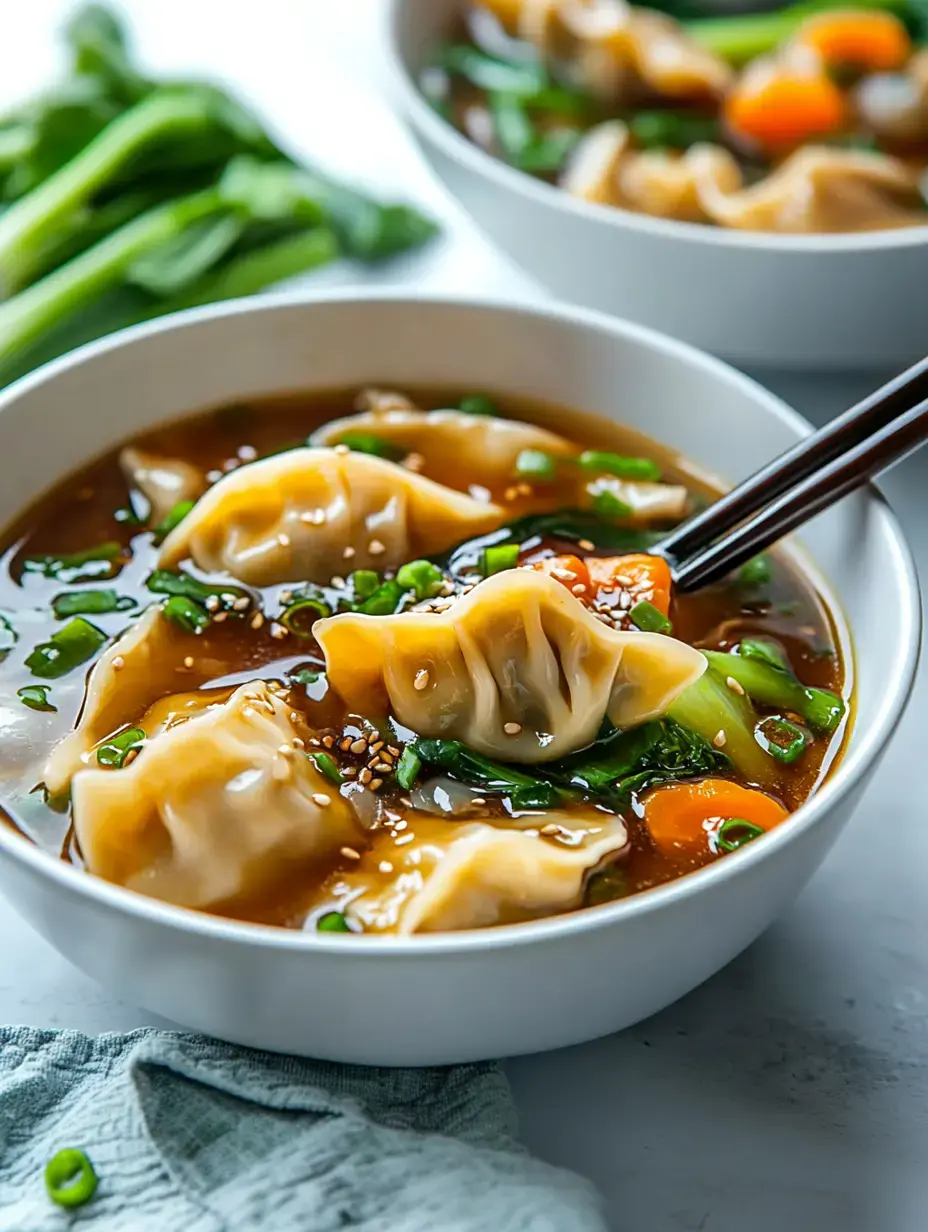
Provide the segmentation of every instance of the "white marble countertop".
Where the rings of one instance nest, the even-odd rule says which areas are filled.
[[[786,917],[720,975],[657,1018],[599,1043],[509,1063],[528,1146],[538,1154],[591,1176],[607,1196],[614,1229],[627,1232],[922,1232],[928,1224],[928,808],[919,778],[928,706],[928,684],[923,677],[900,733],[837,848]],[[437,186],[380,95],[375,33],[380,0],[275,0],[240,5],[209,0],[136,0],[125,4],[151,68],[213,76],[235,84],[262,108],[287,142],[340,172],[379,189],[416,198],[444,219],[447,233],[442,244],[398,272],[419,285],[536,295],[540,292],[489,249]],[[0,902],[0,1021],[78,1028],[91,1032],[126,1029],[155,1021],[146,1011],[118,1001],[73,969]],[[35,89],[55,70],[54,32],[68,6],[65,0],[31,0],[8,20],[0,57],[0,102]],[[926,498],[928,456],[922,454],[895,470],[884,484],[915,545],[923,571],[928,565]],[[768,382],[809,417],[819,421],[868,387],[857,380],[780,378]]]

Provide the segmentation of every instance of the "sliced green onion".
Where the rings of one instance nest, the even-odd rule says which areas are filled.
[[[593,509],[597,516],[608,521],[617,521],[629,517],[633,511],[631,507],[620,499],[611,491],[605,490],[597,493],[593,501]]]
[[[330,782],[336,785],[340,785],[344,782],[344,778],[335,760],[328,752],[320,752],[309,754],[309,759],[319,773]]]
[[[772,571],[768,557],[764,555],[759,555],[746,563],[740,570],[738,574],[738,579],[741,585],[749,588],[763,586],[769,584],[772,579]]]
[[[550,454],[538,449],[525,449],[520,452],[515,463],[515,474],[520,477],[540,481],[548,481],[554,479],[557,473],[557,460]]]
[[[360,432],[350,432],[341,437],[337,443],[348,447],[352,452],[357,452],[390,460],[394,460],[404,455],[404,451],[372,433]]]
[[[402,602],[406,591],[395,578],[383,583],[360,605],[356,605],[356,610],[364,614],[373,615],[390,615],[395,613]]]
[[[629,619],[642,631],[666,634],[672,632],[672,625],[668,618],[652,603],[646,600],[638,603],[629,611]]]
[[[462,77],[472,85],[486,91],[501,91],[523,95],[533,95],[548,84],[547,72],[539,61],[508,61],[497,59],[468,44],[452,44],[442,49],[438,59],[439,66],[448,72]]]
[[[638,112],[628,120],[629,130],[637,146],[646,149],[686,149],[697,143],[719,143],[719,123],[716,118],[666,110]]]
[[[293,634],[300,637],[310,637],[315,621],[332,615],[332,609],[323,597],[322,592],[307,589],[294,598],[293,602],[287,605],[280,617],[280,623]]]
[[[4,660],[17,643],[18,639],[18,635],[7,617],[0,615],[0,663]]]
[[[360,602],[370,597],[381,584],[380,576],[376,571],[363,569],[354,571],[349,577],[355,600]]]
[[[132,728],[121,733],[104,744],[97,750],[97,760],[100,765],[118,769],[122,768],[129,754],[134,750],[140,750],[146,739],[146,732],[140,728]]]
[[[766,663],[782,671],[791,672],[791,667],[783,652],[777,644],[765,639],[745,639],[739,644],[738,651],[740,657]]]
[[[510,93],[494,92],[487,99],[496,139],[503,154],[510,163],[517,165],[536,140],[537,136],[535,127],[522,99]]]
[[[68,583],[79,579],[113,575],[116,570],[117,563],[124,552],[123,546],[113,540],[78,553],[25,558],[23,562],[24,571],[30,573],[40,573],[46,577]]]
[[[207,584],[181,571],[155,570],[146,581],[146,587],[154,593],[184,597],[204,606],[211,598],[219,599],[221,608],[238,612],[234,605],[243,598],[251,599],[249,593],[242,588],[226,584]]]
[[[187,632],[195,634],[199,634],[211,624],[211,618],[207,611],[196,602],[182,595],[172,595],[166,602],[162,610],[165,617]]]
[[[57,1152],[46,1164],[44,1175],[46,1188],[49,1198],[58,1205],[70,1208],[82,1206],[92,1198],[98,1186],[98,1179],[88,1155],[82,1149],[66,1148]]]
[[[50,679],[54,679],[64,675],[93,657],[107,640],[107,635],[82,617],[75,617],[61,629],[52,634],[48,642],[38,644],[26,659],[25,664],[34,675]]]
[[[580,454],[578,463],[582,468],[602,474],[609,474],[625,480],[655,482],[661,480],[661,470],[653,460],[643,457],[627,456],[605,451],[587,450]]]
[[[185,500],[175,504],[163,521],[155,528],[154,535],[156,542],[160,542],[172,532],[194,507],[196,502],[192,500]]]
[[[756,728],[756,738],[763,749],[774,758],[784,764],[792,764],[801,758],[805,752],[808,742],[807,734],[797,725],[782,717],[770,716],[760,721]]]
[[[731,819],[724,822],[717,832],[717,850],[727,853],[734,851],[766,833],[762,828],[744,819]]]
[[[417,600],[423,600],[434,597],[442,587],[444,580],[444,575],[434,564],[426,560],[417,560],[403,565],[397,572],[396,581],[405,590],[414,590]]]
[[[325,914],[318,919],[317,924],[317,931],[321,932],[336,933],[349,933],[353,931],[350,927],[345,917],[342,913],[333,911]]]
[[[489,577],[497,573],[517,567],[519,553],[519,544],[502,544],[485,548],[481,554],[480,563],[480,571],[484,577]]]
[[[302,669],[290,674],[289,679],[294,683],[301,685],[305,687],[315,683],[319,680],[322,673],[306,669]]]
[[[494,400],[484,394],[475,393],[464,397],[459,401],[458,408],[461,412],[472,415],[485,416],[498,416],[500,412]]]
[[[144,521],[138,515],[133,508],[127,506],[117,509],[114,513],[114,520],[119,524],[134,527],[140,527],[144,525]]]
[[[33,710],[44,712],[57,712],[57,707],[50,703],[48,699],[49,686],[39,685],[25,686],[17,690],[17,695],[24,705]]]
[[[407,791],[411,789],[420,772],[422,764],[421,759],[411,746],[405,746],[396,767],[395,776],[397,783],[402,789]]]
[[[549,175],[560,171],[582,137],[582,131],[576,127],[565,125],[559,125],[544,131],[538,131],[532,140],[515,161],[519,170],[536,175]]]
[[[66,592],[54,596],[50,604],[56,617],[61,618],[85,614],[103,614],[128,610],[136,606],[135,601],[127,596],[119,596],[114,589],[92,589]]]

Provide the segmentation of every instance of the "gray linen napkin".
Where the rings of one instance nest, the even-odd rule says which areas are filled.
[[[91,1038],[75,1031],[0,1028],[0,1232],[54,1232],[85,1228],[107,1232],[237,1232],[248,1229],[300,1232],[606,1232],[598,1196],[588,1182],[529,1157],[515,1140],[515,1112],[506,1080],[496,1064],[478,1064],[420,1070],[375,1069],[302,1060],[238,1048],[199,1036],[150,1030]],[[92,1201],[72,1211],[54,1205],[46,1195],[43,1176],[46,1161],[63,1147],[80,1147],[90,1156],[101,1183]]]

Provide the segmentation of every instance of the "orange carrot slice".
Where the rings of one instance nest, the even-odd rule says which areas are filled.
[[[724,109],[725,119],[732,132],[770,150],[784,150],[841,130],[846,123],[848,112],[846,101],[839,87],[824,74],[805,74],[785,66],[759,64],[747,70],[727,98]]]
[[[611,558],[587,558],[586,562],[592,587],[597,591],[624,588],[633,593],[636,602],[647,601],[659,609],[664,616],[668,616],[671,596],[671,575],[669,565],[662,557],[643,554],[634,554]]]
[[[780,803],[761,791],[745,787],[729,780],[708,778],[693,782],[668,784],[654,789],[643,798],[644,818],[649,835],[656,847],[667,854],[677,854],[705,852],[709,849],[710,838],[726,820],[743,819],[767,832],[788,817],[787,811]]]
[[[912,43],[904,24],[893,13],[877,11],[864,11],[851,9],[826,12],[810,16],[799,28],[794,39],[795,44],[813,49],[828,66],[847,66],[866,71],[887,71],[899,68],[907,62],[912,50]]]
[[[535,569],[550,576],[563,585],[585,604],[593,597],[587,565],[578,556],[568,555],[549,557],[532,565]]]

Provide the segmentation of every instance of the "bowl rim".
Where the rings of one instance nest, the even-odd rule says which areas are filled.
[[[129,915],[142,924],[165,926],[210,942],[232,941],[252,948],[342,955],[346,952],[395,962],[419,955],[457,955],[558,941],[667,908],[757,866],[818,822],[854,790],[883,751],[901,719],[914,686],[921,645],[922,607],[915,560],[897,519],[880,490],[869,483],[866,496],[881,516],[893,546],[889,574],[897,585],[902,633],[875,717],[815,794],[760,843],[750,844],[714,864],[628,898],[543,919],[482,929],[408,936],[354,936],[349,947],[337,936],[233,920],[166,903],[102,880],[53,856],[6,824],[0,823],[0,852],[66,893],[86,897],[96,906]],[[19,379],[0,394],[0,414],[25,395],[55,381],[58,375],[156,335],[179,333],[229,317],[256,316],[277,311],[325,311],[330,304],[361,304],[389,310],[392,306],[445,307],[483,311],[503,318],[521,316],[579,328],[604,340],[619,339],[702,371],[720,383],[741,391],[765,413],[805,436],[812,430],[811,424],[770,391],[725,362],[658,331],[596,311],[551,301],[535,303],[516,296],[466,296],[451,292],[419,291],[400,286],[380,288],[358,287],[260,295],[191,309],[135,326],[87,344]]]
[[[829,254],[868,253],[925,246],[928,242],[928,224],[877,231],[834,233],[793,234],[742,230],[656,217],[613,206],[586,201],[510,166],[482,150],[441,117],[426,102],[413,77],[399,44],[400,22],[409,0],[391,0],[381,15],[382,40],[392,88],[400,100],[400,110],[426,139],[439,147],[447,157],[504,189],[537,205],[559,210],[587,222],[616,229],[641,232],[656,238],[740,250]]]

